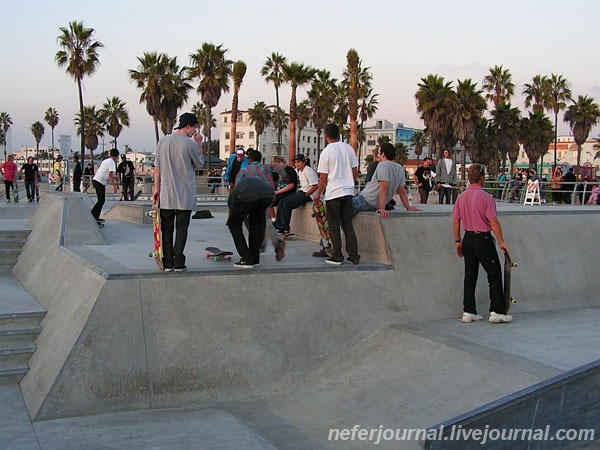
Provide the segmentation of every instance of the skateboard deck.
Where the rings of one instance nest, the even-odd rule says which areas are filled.
[[[105,224],[105,220],[103,219],[100,219],[96,220],[96,222],[99,228],[104,228]]]
[[[316,218],[317,223],[321,237],[320,244],[322,250],[329,254],[331,253],[331,242],[329,236],[329,226],[325,209],[324,203],[320,200],[313,202],[313,212],[312,216]]]
[[[160,214],[160,210],[158,206],[153,207],[155,208],[146,212],[147,216],[153,219],[154,250],[147,255],[154,258],[159,270],[164,271],[163,258],[163,253],[161,235]]]
[[[294,233],[280,233],[279,235],[281,239],[286,240],[293,240],[293,239],[295,235]]]
[[[142,192],[140,189],[135,195],[133,198],[134,201],[138,199],[142,193]]]
[[[207,251],[206,258],[211,259],[216,262],[219,261],[226,261],[231,262],[232,259],[230,255],[233,255],[233,252],[228,251],[224,251],[216,247],[206,247],[205,250]]]
[[[17,181],[13,181],[13,199],[15,203],[18,203],[19,201],[19,193]]]
[[[518,267],[518,263],[513,262],[509,253],[507,251],[504,255],[504,295],[506,307],[506,314],[509,310],[511,305],[517,303],[516,299],[512,297],[511,292],[511,273],[512,269]]]

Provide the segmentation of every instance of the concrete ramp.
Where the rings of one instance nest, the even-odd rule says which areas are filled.
[[[329,428],[390,426],[426,428],[560,373],[564,369],[472,339],[461,339],[461,330],[446,332],[421,324],[448,318],[458,327],[461,308],[463,267],[455,253],[449,211],[437,209],[416,214],[396,214],[385,222],[371,213],[358,216],[359,243],[371,243],[363,265],[332,268],[310,256],[316,242],[305,240],[305,265],[263,266],[251,272],[232,269],[191,270],[184,274],[158,273],[149,260],[147,270],[129,268],[110,259],[105,232],[99,232],[82,198],[49,197],[39,208],[30,223],[31,234],[13,273],[48,311],[28,373],[20,385],[30,415],[35,421],[135,409],[150,409],[192,405],[227,407],[279,448],[361,447],[360,442],[327,443]],[[525,312],[598,306],[600,286],[593,264],[594,256],[580,241],[593,241],[600,225],[600,214],[588,210],[553,216],[522,209],[521,213],[508,212],[500,218],[515,260],[521,262],[512,287],[520,301],[512,310],[518,317]],[[479,309],[487,312],[487,289],[483,278],[478,285]],[[298,212],[298,234],[315,239],[314,228],[301,230],[302,216],[311,213],[306,207]],[[577,229],[578,240],[548,240],[548,236],[563,235]],[[493,324],[471,324],[483,332]],[[118,212],[123,219],[139,212]],[[139,233],[147,233],[150,227],[139,224]],[[228,233],[223,226],[210,228]],[[145,243],[135,251],[142,255]]]

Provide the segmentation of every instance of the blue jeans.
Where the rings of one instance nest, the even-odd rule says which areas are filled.
[[[377,209],[369,204],[364,198],[362,195],[358,194],[359,195],[354,196],[352,200],[352,215],[356,215],[358,212],[363,211],[376,211]]]
[[[346,243],[346,249],[351,259],[356,259],[358,256],[358,247],[356,235],[352,223],[352,215],[353,195],[349,195],[325,201],[325,205],[329,224],[330,239],[332,244],[333,252],[332,258],[339,261],[343,261],[341,234],[342,229],[344,232]]]

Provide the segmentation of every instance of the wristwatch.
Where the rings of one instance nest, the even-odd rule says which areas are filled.
[[[461,239],[457,239],[456,241],[455,239],[455,243],[458,243],[463,241]]]

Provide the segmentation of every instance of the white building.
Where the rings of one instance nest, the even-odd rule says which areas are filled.
[[[323,150],[324,146],[324,138],[322,133],[319,144],[317,140],[317,132],[310,121],[301,132],[296,128],[297,145],[296,154],[303,154],[310,159],[314,167],[318,158],[317,149]],[[250,119],[247,111],[239,110],[236,128],[236,148],[257,148],[256,130]],[[219,158],[227,161],[231,152],[230,146],[231,126],[231,111],[225,111],[220,114],[219,130]],[[266,128],[259,138],[258,143],[258,149],[262,154],[264,162],[269,162],[273,156],[277,154],[277,128],[271,125]],[[287,159],[289,152],[289,127],[282,130],[281,155]],[[272,105],[268,108],[274,111],[276,107]]]

